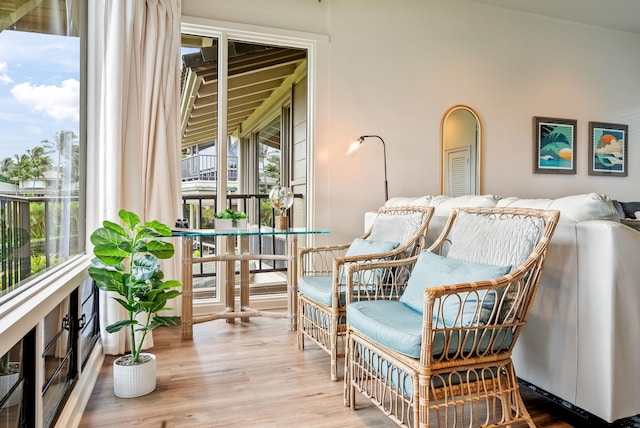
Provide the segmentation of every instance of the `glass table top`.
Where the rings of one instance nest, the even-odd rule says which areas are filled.
[[[254,226],[250,225],[246,229],[230,230],[200,229],[172,228],[172,236],[183,237],[221,236],[244,236],[267,235],[296,235],[319,234],[330,234],[331,230],[321,229],[297,228],[291,228],[284,230],[277,230],[269,227],[261,226]]]

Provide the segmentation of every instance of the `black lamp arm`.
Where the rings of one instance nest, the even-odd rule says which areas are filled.
[[[388,194],[387,168],[386,145],[383,139],[378,135],[363,135],[358,138],[359,139],[361,143],[367,138],[376,138],[380,140],[383,146],[384,173],[385,189],[385,202],[389,199]]]

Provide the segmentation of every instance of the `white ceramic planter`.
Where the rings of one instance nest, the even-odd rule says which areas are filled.
[[[220,219],[216,218],[214,221],[214,227],[216,231],[221,231],[247,230],[247,219],[237,219],[237,226],[234,228],[232,219]]]
[[[114,360],[113,368],[114,393],[117,397],[124,398],[132,398],[145,395],[153,391],[156,387],[156,358],[154,354],[148,353],[141,353],[141,360],[147,356],[149,360],[141,364],[133,365],[122,365],[122,361],[130,357],[128,355],[122,356]]]
[[[19,379],[19,373],[11,373],[13,374],[0,375],[0,397],[2,397],[8,393],[8,392]],[[21,387],[19,387],[13,394],[10,398],[6,404],[8,408],[19,404],[21,397]],[[12,363],[10,364],[15,365],[17,370],[19,370],[19,363]]]

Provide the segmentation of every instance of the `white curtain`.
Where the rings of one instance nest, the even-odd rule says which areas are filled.
[[[94,146],[89,141],[88,189],[98,192],[87,200],[94,205],[87,212],[95,214],[98,225],[105,219],[118,222],[117,212],[122,208],[138,213],[143,221],[158,220],[171,226],[179,216],[181,195],[180,182],[179,93],[179,73],[181,0],[103,0],[94,5],[96,10],[94,23],[101,18],[99,35],[94,36],[93,46],[99,48],[101,56],[90,57],[89,70],[101,83],[95,98],[100,107],[94,115],[97,131]],[[105,326],[124,317],[124,310],[106,294],[101,292],[100,305],[101,327]],[[128,349],[128,334],[108,334],[102,330],[103,351],[108,354],[122,354]],[[162,265],[166,279],[179,279],[179,242],[175,241],[177,256]],[[145,347],[154,346],[150,335]],[[180,312],[175,301],[173,314]],[[87,228],[92,227],[92,221],[87,221]]]

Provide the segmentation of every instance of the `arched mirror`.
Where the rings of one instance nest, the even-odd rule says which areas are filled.
[[[450,196],[459,196],[473,194],[481,194],[481,124],[478,115],[472,108],[462,105],[458,105],[451,108],[444,114],[441,125],[441,193]]]

